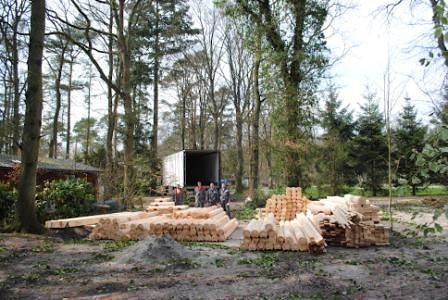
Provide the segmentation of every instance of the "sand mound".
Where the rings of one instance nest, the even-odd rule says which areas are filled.
[[[120,253],[115,262],[122,264],[133,263],[160,263],[169,261],[195,258],[195,253],[177,242],[171,238],[166,236],[156,237],[149,236]]]

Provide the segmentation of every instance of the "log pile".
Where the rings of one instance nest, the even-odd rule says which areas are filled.
[[[150,217],[123,221],[104,219],[99,222],[98,226],[93,229],[90,235],[91,239],[133,240],[140,239],[148,235],[169,235],[176,240],[203,241],[225,241],[233,232],[238,227],[238,223],[236,219],[230,219],[224,211],[219,207],[211,207],[207,208],[197,208],[189,213],[193,213],[196,218],[188,217],[188,213],[183,216],[179,215],[177,211],[172,214],[160,214],[160,212],[152,212]],[[201,219],[197,216],[203,216]]]
[[[305,211],[309,200],[302,195],[301,187],[287,187],[285,195],[274,195],[266,201],[265,214],[273,213],[277,221],[283,221],[290,220],[294,219],[297,213]]]
[[[248,250],[283,250],[300,251],[325,252],[325,248],[326,244],[322,236],[319,232],[319,228],[314,225],[311,218],[303,213],[297,214],[295,219],[288,221],[281,221],[277,224],[273,213],[269,213],[264,218],[258,219],[252,219],[243,231],[243,238],[240,248]]]
[[[374,245],[388,245],[390,232],[389,228],[379,223],[379,215],[378,217],[379,208],[370,204],[368,200],[360,196],[346,195],[343,197],[329,197],[326,199],[311,202],[308,206],[308,210],[313,214],[314,224],[318,226],[328,244],[350,247],[364,247]]]
[[[125,220],[129,221],[129,220],[145,218],[151,215],[144,212],[123,212],[119,213],[105,214],[89,216],[72,218],[53,220],[49,220],[45,222],[45,227],[51,229],[63,228],[83,226],[88,226],[97,224],[106,219],[111,221],[116,220],[122,222]]]

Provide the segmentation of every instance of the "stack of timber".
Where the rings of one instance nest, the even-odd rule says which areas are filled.
[[[350,195],[346,195],[343,197],[331,197],[317,201],[313,201],[308,205],[308,209],[313,215],[314,224],[319,227],[327,243],[333,245],[339,245],[349,247],[364,247],[374,245],[389,245],[389,228],[379,223],[379,218],[378,216],[379,208],[371,204],[368,200],[363,197]]]
[[[282,195],[274,195],[266,201],[265,214],[273,213],[277,221],[283,221],[290,220],[294,219],[297,213],[305,211],[309,200],[302,195],[302,191],[300,187],[286,187],[286,194]]]
[[[117,213],[96,215],[81,217],[63,219],[53,220],[49,220],[45,222],[45,227],[51,229],[66,228],[73,227],[86,226],[90,226],[98,224],[102,220],[106,220],[115,221],[113,220],[122,221],[126,220],[126,221],[138,219],[147,218],[150,214],[143,212],[120,212],[122,213]]]
[[[149,203],[145,205],[145,211],[149,212],[153,212],[156,211],[161,213],[162,214],[170,214],[174,212],[175,211],[182,210],[188,208],[188,206],[186,205],[178,205],[176,206],[174,200],[173,202],[171,197],[148,197],[144,202]]]
[[[109,220],[105,219],[100,221],[97,227],[95,227],[90,236],[91,239],[135,240],[150,235],[169,235],[174,239],[178,240],[201,241],[225,241],[233,232],[238,227],[238,223],[236,219],[230,219],[224,211],[219,207],[211,207],[209,208],[199,208],[195,209],[195,216],[203,216],[202,218],[182,217],[175,212],[171,214],[160,214],[160,211],[156,211],[149,214],[147,218],[120,221],[118,220]]]
[[[179,219],[180,218],[188,218],[203,219],[210,218],[224,211],[223,210],[220,206],[210,206],[212,207],[198,208],[189,208],[173,212],[173,218]]]
[[[277,224],[273,213],[269,213],[264,218],[258,219],[252,219],[243,231],[243,238],[240,248],[247,250],[271,250],[275,249],[280,250],[321,252],[325,252],[326,243],[319,231],[319,228],[314,225],[312,219],[303,213],[298,213],[293,220],[287,221],[281,221]]]

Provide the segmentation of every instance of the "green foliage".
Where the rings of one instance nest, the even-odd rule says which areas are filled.
[[[416,164],[419,168],[421,177],[426,180],[439,183],[446,185],[448,184],[448,125],[444,124],[440,124],[430,132],[422,151],[415,153],[416,160]]]
[[[317,168],[316,183],[323,192],[330,195],[342,194],[344,185],[351,182],[353,177],[348,164],[349,146],[349,141],[353,135],[354,125],[352,118],[352,113],[346,108],[341,108],[342,102],[337,99],[337,94],[335,89],[332,85],[329,92],[328,100],[326,100],[324,109],[320,114],[321,126],[324,131],[320,139],[321,143],[318,144]]]
[[[265,252],[267,253],[262,253],[255,258],[253,259],[246,258],[238,261],[238,264],[253,264],[262,267],[271,267],[275,266],[278,262],[279,260],[279,256],[278,252]]]
[[[42,221],[49,218],[67,218],[85,215],[93,212],[95,208],[95,193],[91,185],[83,179],[68,179],[66,180],[56,180],[49,183],[44,187],[43,191],[38,193],[37,200],[37,204],[39,215]]]
[[[250,207],[248,207],[241,209],[237,210],[233,210],[233,213],[235,217],[239,220],[249,220],[254,218],[257,213],[257,212],[254,208]]]
[[[361,107],[362,111],[360,116],[357,121],[356,130],[356,135],[353,139],[350,156],[350,160],[355,173],[359,179],[361,186],[371,189],[374,197],[381,188],[387,172],[387,148],[386,139],[384,133],[384,119],[376,102],[375,94],[369,92],[366,96],[366,104]]]
[[[17,197],[15,193],[9,190],[8,186],[7,185],[0,182],[0,227],[1,225],[5,226],[13,223],[15,216],[15,205]]]
[[[397,162],[397,177],[398,183],[411,186],[414,196],[416,192],[416,187],[422,183],[419,174],[420,169],[416,162],[416,157],[412,154],[415,152],[421,152],[424,146],[424,138],[426,131],[426,127],[422,125],[420,121],[417,120],[417,114],[414,107],[410,102],[410,98],[406,98],[406,104],[399,116],[398,125],[393,134],[395,146],[395,150],[393,154],[394,158]]]

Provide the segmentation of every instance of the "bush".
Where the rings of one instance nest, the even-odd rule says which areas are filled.
[[[38,193],[37,200],[38,214],[41,221],[51,218],[67,218],[85,215],[92,213],[95,209],[95,202],[96,202],[94,189],[89,183],[81,179],[69,179],[65,180],[56,180],[46,184],[42,192]]]
[[[16,194],[14,192],[10,191],[7,185],[2,183],[0,183],[0,223],[3,227],[4,226],[11,224],[14,220],[15,212]]]

